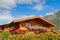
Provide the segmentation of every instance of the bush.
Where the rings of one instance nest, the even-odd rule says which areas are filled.
[[[56,35],[56,39],[59,40],[60,40],[60,33]]]
[[[7,32],[2,32],[1,34],[2,40],[8,40],[9,33]]]
[[[55,34],[51,32],[47,32],[38,34],[33,34],[35,33],[31,32],[24,34],[14,34],[12,35],[7,32],[2,32],[4,33],[0,33],[0,40],[60,40],[60,32],[59,34]]]
[[[8,40],[17,40],[18,35],[9,35]]]

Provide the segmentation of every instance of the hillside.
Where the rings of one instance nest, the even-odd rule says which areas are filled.
[[[60,29],[60,11],[58,11],[58,12],[51,15],[46,16],[45,18],[56,24],[56,27],[52,28],[55,30],[59,31]]]

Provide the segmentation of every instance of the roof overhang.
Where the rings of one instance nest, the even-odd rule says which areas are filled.
[[[55,24],[39,16],[36,16],[34,17],[25,18],[21,19],[12,21],[15,23],[18,22],[25,21],[33,19],[37,19],[41,20],[46,23],[48,24],[46,25],[51,25],[52,27],[57,26]]]

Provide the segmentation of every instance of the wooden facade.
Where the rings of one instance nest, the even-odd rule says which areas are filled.
[[[47,31],[52,32],[51,30],[53,30],[50,28],[55,26],[56,25],[48,21],[43,18],[36,16],[37,17],[32,17],[23,19],[15,20],[10,23],[6,25],[0,25],[1,26],[3,26],[1,28],[3,29],[1,30],[8,29],[10,33],[15,33],[22,34],[23,33],[24,34],[28,32],[32,32],[36,33],[45,32]]]

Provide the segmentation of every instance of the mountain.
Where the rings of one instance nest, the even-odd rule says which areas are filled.
[[[51,15],[46,16],[45,18],[50,21],[56,24],[56,26],[52,28],[55,30],[60,31],[60,11],[57,12]]]

